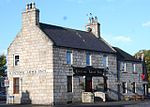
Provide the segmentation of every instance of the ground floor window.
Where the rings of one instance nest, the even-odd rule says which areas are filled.
[[[132,83],[133,87],[133,93],[136,93],[136,83],[134,82]]]
[[[127,82],[122,82],[122,85],[123,93],[127,93]]]
[[[67,92],[72,92],[72,76],[67,76]]]
[[[13,78],[13,94],[19,94],[19,78]]]
[[[143,84],[144,92],[145,97],[148,93],[148,86],[147,88],[148,85],[147,84]]]

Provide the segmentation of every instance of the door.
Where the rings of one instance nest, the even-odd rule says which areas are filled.
[[[86,76],[85,81],[85,92],[92,92],[92,76]]]

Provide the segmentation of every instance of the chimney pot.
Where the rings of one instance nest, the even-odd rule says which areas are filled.
[[[30,9],[32,9],[32,3],[30,3]]]
[[[35,5],[34,1],[32,4],[33,9],[34,8],[36,8]]]
[[[29,10],[29,4],[26,5],[26,10]]]

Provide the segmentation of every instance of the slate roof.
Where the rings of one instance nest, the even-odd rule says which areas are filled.
[[[115,52],[106,42],[101,39],[96,38],[92,33],[78,30],[67,28],[53,25],[43,24],[45,23],[40,23],[40,27],[43,32],[53,41],[55,46],[59,46],[64,47],[80,49],[95,51],[109,53],[115,53]]]
[[[137,62],[141,62],[141,60],[137,59],[131,55],[117,47],[112,47],[116,50],[117,58],[118,60],[125,61],[130,61]]]

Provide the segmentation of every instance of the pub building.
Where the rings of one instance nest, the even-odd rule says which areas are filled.
[[[39,22],[39,11],[36,7],[34,2],[30,4],[27,4],[26,8],[24,12],[22,12],[22,25],[21,29],[14,40],[10,45],[8,49],[8,78],[9,82],[7,103],[11,103],[16,104],[25,103],[40,104],[53,105],[70,103],[93,102],[95,97],[98,97],[98,101],[104,100],[102,101],[115,100],[124,100],[124,96],[128,95],[128,93],[122,93],[121,89],[125,87],[122,86],[122,78],[126,78],[126,80],[129,80],[129,75],[122,75],[123,77],[119,77],[118,75],[120,71],[118,68],[119,66],[117,59],[117,50],[107,43],[101,36],[100,29],[100,25],[98,21],[97,17],[90,17],[87,25],[86,26],[86,31],[84,31],[68,28]],[[139,83],[139,75],[142,71],[142,62],[138,60],[135,64],[138,64],[138,68],[136,65],[137,73],[133,75],[135,79],[132,79],[132,82]],[[143,95],[143,90],[142,86],[144,81],[140,80],[140,86],[138,83],[135,88],[137,94]],[[128,60],[127,63],[132,63],[132,60]],[[132,67],[130,66],[129,73],[131,71]],[[130,92],[129,96],[130,95],[135,94]],[[129,58],[133,58],[131,54]],[[118,83],[120,87],[118,89]],[[126,74],[129,72],[127,71]]]

